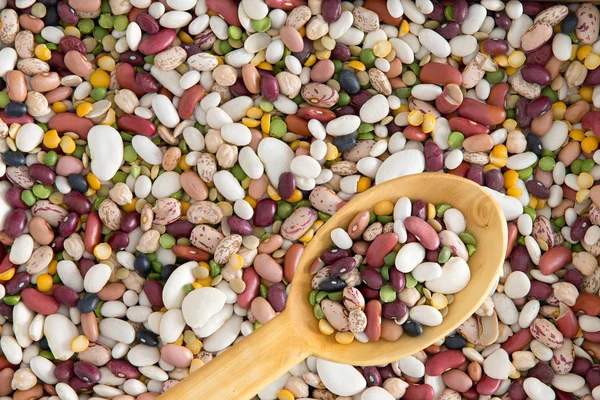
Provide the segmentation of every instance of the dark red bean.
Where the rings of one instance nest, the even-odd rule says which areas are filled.
[[[265,198],[258,202],[255,209],[253,218],[253,222],[256,227],[266,227],[271,225],[274,221],[277,208],[277,203],[273,200],[269,198]]]
[[[551,384],[555,374],[552,368],[547,364],[539,362],[533,368],[528,371],[528,377],[534,377],[546,384],[549,385]]]
[[[351,56],[351,52],[349,48],[345,45],[341,44],[336,44],[335,48],[332,50],[331,55],[331,59],[335,60],[339,60],[343,62],[349,60]]]
[[[32,288],[26,288],[21,291],[21,299],[26,306],[32,310],[38,313],[45,315],[51,315],[57,312],[60,306],[58,302],[52,297],[41,292],[36,289]]]
[[[115,231],[109,238],[107,242],[111,247],[114,250],[122,250],[126,248],[129,244],[129,238],[128,234],[122,231]]]
[[[232,232],[239,234],[243,236],[252,235],[253,231],[252,225],[246,220],[234,215],[235,216],[231,216],[227,219],[227,223]]]
[[[12,207],[22,209],[29,209],[30,207],[21,199],[21,195],[23,191],[23,189],[17,186],[13,186],[7,191],[6,196],[7,201]]]
[[[527,399],[527,395],[524,390],[523,387],[523,379],[519,379],[511,382],[508,392],[511,400],[525,400]]]
[[[140,222],[140,214],[135,211],[133,211],[124,215],[121,220],[120,229],[125,232],[128,233],[134,230],[139,226]],[[166,229],[168,230],[169,225]],[[170,231],[169,233],[173,235]],[[190,225],[192,224],[188,222]],[[191,228],[190,231],[191,233]]]
[[[527,115],[533,118],[537,117],[543,114],[549,110],[552,104],[551,99],[547,96],[540,96],[533,100],[528,103],[525,109]]]
[[[373,289],[365,285],[361,285],[357,287],[367,302],[371,300],[377,299],[378,301],[379,297],[379,290],[375,289]]]
[[[499,169],[494,168],[486,172],[484,176],[484,185],[492,189],[499,191],[503,188],[504,184],[504,177]]]
[[[89,199],[83,194],[75,191],[71,191],[63,196],[63,201],[66,206],[71,210],[80,215],[88,214],[92,210],[92,205]]]
[[[70,51],[73,50],[77,51],[84,55],[87,53],[86,47],[80,39],[74,36],[66,35],[68,36],[63,36],[60,40],[59,44],[61,51],[65,54]]]
[[[438,145],[432,141],[425,143],[423,151],[425,159],[425,164],[428,171],[436,172],[442,170],[444,166],[444,155],[442,151]]]
[[[75,361],[71,359],[62,362],[56,366],[54,373],[55,377],[60,381],[64,382],[70,380],[74,375],[73,368]]]
[[[583,283],[584,281],[584,277],[582,273],[577,270],[573,269],[567,271],[564,277],[563,276],[564,281],[568,282],[572,284],[579,289]]]
[[[135,80],[138,87],[142,90],[147,93],[157,93],[160,88],[160,84],[153,76],[146,72],[138,72],[136,75]]]
[[[341,14],[342,9],[340,0],[323,0],[321,7],[321,13],[326,23],[332,23],[338,20]]]
[[[586,383],[587,383],[590,390],[593,390],[595,387],[600,386],[600,365],[595,365],[591,367],[590,367],[586,373]]]
[[[526,297],[531,297],[538,300],[545,300],[551,296],[553,292],[551,286],[543,282],[532,280],[530,290]],[[514,254],[514,249],[513,252]]]
[[[60,303],[68,307],[76,307],[79,300],[79,296],[77,294],[73,289],[66,286],[56,286],[53,293],[55,299]]]
[[[388,379],[391,378],[396,377],[396,376],[390,363],[387,366],[381,367],[378,368],[381,378],[384,382]]]
[[[334,249],[333,248],[326,250],[320,257],[323,262],[327,265],[331,265],[332,264],[336,261],[341,259],[345,257],[349,257],[352,255],[349,250],[339,249]]]
[[[437,262],[439,257],[440,249],[435,249],[437,250],[426,250],[426,260],[430,262]]]
[[[356,259],[352,257],[345,257],[338,260],[331,264],[330,271],[333,278],[338,278],[347,273],[355,269],[356,265]]]
[[[76,376],[73,376],[69,381],[69,386],[71,386],[74,390],[79,391],[90,390],[95,384],[95,383],[83,381],[83,380]]]
[[[161,283],[155,280],[147,280],[144,286],[144,292],[148,298],[153,307],[160,308],[164,306],[162,298],[163,287]]]
[[[381,386],[383,382],[380,374],[377,368],[372,366],[367,366],[369,367],[364,367],[363,372],[363,374],[367,382],[367,386],[371,387],[372,386]]]
[[[60,223],[58,228],[59,232],[59,235],[65,238],[74,233],[77,227],[79,220],[78,214],[72,212],[67,214]]]
[[[137,368],[125,360],[114,359],[107,362],[106,366],[114,375],[122,378],[133,379],[137,379],[142,375]]]
[[[592,367],[592,362],[585,358],[581,357],[576,357],[574,361],[573,366],[570,372],[581,376],[585,376],[587,371]]]
[[[446,40],[450,40],[460,34],[460,27],[458,23],[456,22],[450,22],[443,24],[436,28],[436,32]]]
[[[85,276],[91,267],[92,267],[96,264],[93,259],[86,258],[82,258],[79,262],[79,269],[82,276],[82,277],[86,277]]]
[[[285,287],[282,283],[278,283],[269,287],[267,291],[267,299],[269,303],[273,308],[277,312],[281,312],[285,309],[287,300],[287,293]]]
[[[535,17],[538,14],[543,10],[543,6],[541,3],[537,2],[530,1],[522,2],[523,6],[523,13],[531,17]]]
[[[4,232],[10,237],[14,239],[20,236],[24,232],[27,225],[28,220],[27,213],[22,209],[18,208],[12,210],[7,216],[5,220],[4,227]]]
[[[292,53],[303,65],[307,60],[308,58],[311,54],[313,49],[313,45],[311,40],[306,37],[303,37],[303,47],[302,51]]]
[[[293,173],[289,172],[281,173],[278,186],[278,193],[282,199],[286,200],[292,197],[294,193],[296,188],[295,177]]]
[[[6,294],[13,295],[19,293],[23,289],[28,286],[31,280],[31,276],[26,272],[19,272],[14,275],[10,280],[6,282],[4,286],[5,286]]]
[[[145,62],[144,61],[144,56],[140,53],[136,51],[128,51],[120,55],[120,60],[121,62],[129,64],[135,67],[136,66],[143,66]]]
[[[515,108],[516,116],[516,120],[519,126],[524,128],[528,128],[531,124],[533,118],[527,114],[526,109],[527,105],[529,104],[529,100],[520,97]]]
[[[261,93],[262,93],[265,100],[273,102],[278,99],[279,93],[279,85],[275,77],[268,75],[262,77],[260,84]]]
[[[588,217],[579,217],[571,227],[571,239],[574,241],[579,241],[582,239],[589,228],[592,225]]]
[[[453,1],[452,12],[453,20],[460,24],[464,22],[467,17],[468,13],[468,5],[466,0],[455,0]]]
[[[502,55],[507,53],[509,48],[507,41],[500,39],[489,39],[483,42],[483,47],[484,51],[485,51],[491,55],[497,56],[498,55]]]
[[[390,284],[394,290],[398,292],[402,291],[405,287],[406,282],[406,278],[404,273],[397,270],[397,269],[393,267],[389,269],[389,280]],[[436,260],[437,262],[437,257]]]
[[[564,392],[555,388],[553,388],[554,391],[556,395],[556,399],[559,400],[577,400],[580,399],[571,393]]]
[[[551,76],[544,66],[535,64],[529,64],[531,65],[526,65],[521,69],[521,73],[524,80],[531,83],[536,83],[544,86],[549,84],[551,81]]]
[[[76,376],[85,382],[92,383],[97,383],[101,378],[101,373],[99,369],[95,366],[90,363],[83,361],[76,361],[73,366],[73,371]]]
[[[34,164],[29,167],[29,173],[31,178],[45,185],[50,185],[54,184],[55,179],[56,175],[47,165],[39,164]]]
[[[153,17],[146,13],[139,13],[136,17],[136,22],[140,27],[143,31],[149,34],[154,34],[158,32],[160,28],[159,23]]]
[[[429,14],[426,16],[431,19],[440,22],[444,20],[445,19],[444,12],[444,6],[439,2],[436,0],[432,0],[433,5],[434,7],[433,11]]]
[[[413,203],[412,210],[412,214],[410,215],[420,218],[424,220],[426,220],[426,207],[425,203],[421,200],[417,200],[417,201]]]
[[[467,179],[471,180],[481,186],[483,186],[484,182],[484,173],[483,169],[480,165],[474,164],[473,163],[470,167],[466,177]]]
[[[367,267],[360,272],[360,276],[363,283],[369,287],[373,289],[378,290],[382,288],[385,283],[385,281],[382,276],[378,271],[373,268]]]
[[[406,304],[400,300],[397,299],[390,303],[383,303],[382,308],[382,315],[384,318],[400,320],[404,318],[408,312],[408,308]]]
[[[351,95],[351,100],[350,105],[356,110],[360,110],[360,109],[373,95],[369,92],[365,90],[359,90],[359,91]]]
[[[531,53],[527,54],[526,61],[526,65],[534,64],[544,66],[549,61],[553,54],[551,45],[547,43],[538,49]],[[522,4],[529,4],[529,2],[525,2]],[[584,86],[586,83],[584,80]]]
[[[243,78],[237,78],[235,82],[230,88],[231,92],[237,97],[242,96],[252,96],[253,94],[248,90],[243,81]]]
[[[67,4],[69,3],[63,2],[59,2],[57,5],[57,11],[58,15],[63,22],[68,25],[72,26],[76,25],[79,21],[79,17],[74,9]]]
[[[549,189],[545,187],[542,183],[534,179],[530,179],[526,184],[527,190],[528,188],[529,193],[533,195],[539,199],[546,200],[548,199],[550,195],[549,193]]]
[[[497,26],[505,30],[507,30],[511,27],[512,21],[507,15],[504,11],[499,12],[495,13],[494,19],[496,23]]]

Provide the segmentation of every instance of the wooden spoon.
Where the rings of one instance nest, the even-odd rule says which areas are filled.
[[[425,173],[400,178],[382,183],[355,197],[322,226],[306,248],[298,266],[287,302],[286,309],[272,320],[176,385],[160,397],[165,400],[240,400],[249,399],[310,355],[340,363],[364,366],[386,364],[409,356],[429,346],[455,329],[474,312],[488,296],[496,283],[504,258],[507,245],[507,227],[502,211],[493,198],[478,185],[469,180],[448,174],[436,173]],[[395,203],[399,198],[404,196],[414,200],[420,199],[427,203],[439,204],[447,203],[463,212],[467,222],[467,231],[475,236],[477,243],[477,251],[469,260],[471,279],[467,287],[456,295],[442,324],[436,327],[424,327],[424,334],[419,337],[402,336],[397,342],[381,341],[365,343],[355,341],[348,345],[337,344],[333,336],[324,336],[318,329],[318,322],[308,301],[312,275],[308,272],[312,262],[331,246],[330,232],[337,227],[347,228],[354,215],[363,210],[371,210],[378,201],[389,200]]]

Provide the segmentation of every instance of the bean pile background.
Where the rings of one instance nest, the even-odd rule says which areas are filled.
[[[149,400],[157,397],[282,311],[304,246],[327,220],[355,194],[393,178],[431,170],[458,175],[485,186],[501,206],[508,222],[509,246],[498,286],[477,312],[448,337],[410,357],[388,365],[358,368],[310,358],[258,394],[261,400],[327,399],[348,400],[571,399],[600,400],[600,267],[600,152],[600,72],[599,11],[596,5],[486,0],[471,5],[464,0],[128,0],[0,0],[0,351],[0,399],[82,399]],[[433,215],[413,209],[413,216],[434,220]]]

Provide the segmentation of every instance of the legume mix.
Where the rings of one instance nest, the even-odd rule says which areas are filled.
[[[388,365],[358,368],[310,358],[258,394],[260,399],[412,400],[497,398],[517,400],[600,399],[600,267],[600,151],[600,72],[599,11],[595,5],[486,0],[469,5],[465,0],[188,0],[0,0],[0,233],[0,399],[153,399],[281,312],[301,254],[321,225],[354,195],[389,179],[425,171],[438,171],[463,176],[485,186],[502,207],[509,226],[509,247],[500,282],[478,311],[448,337],[410,357]],[[364,278],[384,283],[378,298],[414,309],[426,303],[440,313],[452,298],[407,280],[403,290],[385,268]],[[446,224],[438,204],[410,208],[414,223]],[[369,220],[363,234],[353,238],[358,256],[379,222]],[[402,326],[388,318],[394,336],[419,333],[416,324]],[[339,331],[338,341],[360,340],[362,336]],[[409,227],[393,224],[396,235]],[[390,204],[376,204],[374,210],[385,210]],[[323,333],[334,333],[324,322]]]

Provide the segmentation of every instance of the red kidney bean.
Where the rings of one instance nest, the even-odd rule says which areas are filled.
[[[126,232],[120,231],[116,231],[111,235],[107,241],[107,242],[111,247],[114,250],[122,250],[126,248],[129,244],[129,237]]]
[[[150,302],[153,307],[160,308],[164,307],[164,304],[162,298],[163,287],[161,283],[155,280],[150,279],[146,281],[143,289]]]
[[[571,309],[575,312],[582,312],[587,315],[596,316],[600,314],[600,297],[596,296],[596,295],[584,292],[580,292],[575,304]],[[0,267],[0,272],[2,269]]]
[[[71,359],[64,361],[59,363],[54,371],[55,378],[63,382],[70,380],[74,375],[73,368],[75,361]]]
[[[120,86],[127,89],[131,90],[139,97],[140,97],[147,93],[139,87],[136,83],[135,76],[136,78],[136,72],[134,68],[134,65],[126,62],[124,62],[117,66],[116,71],[116,78]],[[143,57],[142,59],[142,66],[143,64]]]
[[[29,285],[31,280],[31,276],[26,272],[18,272],[8,281],[4,285],[7,295],[13,295],[19,293],[22,289]]]
[[[464,98],[458,109],[458,114],[463,117],[480,124],[490,126],[501,124],[504,120],[506,116],[505,110],[502,108],[484,103],[470,98]]]
[[[355,269],[356,265],[356,259],[352,257],[346,257],[336,261],[331,265],[330,270],[332,277],[337,278]]]
[[[460,117],[452,117],[449,121],[449,125],[452,131],[457,131],[462,132],[465,137],[468,137],[479,134],[489,134],[489,128],[476,122],[470,120],[466,118]]]
[[[521,350],[530,343],[533,337],[529,329],[522,329],[513,335],[505,342],[501,346],[509,355],[517,351]]]
[[[473,383],[472,379],[464,372],[458,369],[454,369],[446,372],[442,375],[443,382],[450,388],[459,392],[464,392],[470,389]]]
[[[380,235],[376,237],[369,247],[367,251],[365,260],[368,265],[375,268],[381,268],[384,264],[384,257],[389,254],[398,242],[398,235],[392,232],[388,232]]]
[[[404,395],[401,399],[408,400],[434,400],[434,390],[432,386],[428,384],[423,384],[419,385],[415,384],[409,384]]]
[[[260,285],[260,278],[252,266],[247,268],[245,268],[243,273],[242,278],[246,286],[245,290],[237,296],[237,303],[240,307],[245,308],[249,308],[252,301],[258,296]]]
[[[266,198],[259,201],[256,206],[253,217],[253,222],[256,227],[265,227],[269,226],[273,223],[277,209],[277,203],[273,200],[269,198]]]
[[[552,103],[549,97],[545,96],[540,96],[533,100],[528,103],[525,109],[526,112],[529,117],[534,118],[539,116],[550,110]]]
[[[283,270],[285,279],[291,283],[293,280],[298,265],[304,251],[304,245],[297,243],[291,246],[287,250],[284,259],[284,266]]]
[[[53,294],[55,299],[60,303],[68,307],[76,307],[79,300],[79,296],[77,294],[73,289],[66,286],[56,285]]]
[[[128,362],[124,360],[116,359],[111,359],[106,365],[110,372],[116,376],[121,378],[132,379],[137,379],[141,377],[141,374],[137,368]]]
[[[176,245],[170,250],[177,256],[186,260],[193,261],[207,261],[211,259],[211,255],[205,251],[192,246]]]
[[[183,120],[189,119],[193,114],[193,112],[197,104],[201,101],[205,94],[205,90],[203,86],[199,85],[195,85],[185,90],[181,97],[177,106],[178,112],[179,117]],[[158,85],[158,82],[155,83]]]
[[[316,119],[323,123],[328,122],[336,118],[336,116],[334,112],[330,110],[317,107],[313,106],[301,107],[297,112],[297,115],[302,118],[309,120],[312,119]],[[281,176],[280,181],[279,185],[281,185]]]
[[[447,370],[453,368],[457,368],[464,363],[466,359],[462,352],[457,350],[448,350],[434,355],[427,360],[425,364],[426,369],[426,373],[431,376],[438,376],[442,374]]]
[[[398,299],[397,299],[392,302],[388,303],[384,303],[382,306],[382,316],[388,319],[401,320],[407,315],[408,311],[408,307],[405,303]]]
[[[505,108],[505,103],[509,92],[509,88],[508,84],[504,82],[499,83],[494,85],[491,90],[487,100],[487,104],[493,105],[501,108]]]
[[[97,212],[93,210],[88,216],[86,223],[84,237],[84,243],[87,253],[93,253],[94,247],[101,241],[102,233],[102,227],[103,225]]]
[[[55,179],[56,175],[48,166],[41,164],[37,163],[30,166],[29,169],[29,173],[31,178],[40,182],[45,185],[50,185],[54,184]]]
[[[174,41],[176,37],[176,30],[168,28],[164,28],[156,33],[142,40],[139,45],[139,50],[142,54],[147,55],[152,55],[157,54],[167,49]]]
[[[63,201],[66,206],[71,210],[80,215],[88,214],[92,210],[92,205],[89,199],[83,194],[75,191],[71,191],[63,196]]]
[[[434,250],[438,248],[440,244],[440,240],[438,235],[431,225],[430,225],[423,219],[413,216],[405,218],[404,223],[407,231],[413,234],[417,239],[426,249],[430,250]],[[418,213],[421,213],[420,209]],[[417,202],[415,206],[419,203]]]
[[[58,228],[59,232],[59,235],[66,238],[70,235],[75,232],[79,222],[79,218],[77,214],[73,212],[71,212],[64,217],[60,223]]]
[[[365,332],[370,341],[376,341],[380,339],[381,333],[381,322],[382,306],[379,300],[369,300],[365,307],[365,312],[367,319],[367,324]]]
[[[436,28],[435,31],[446,40],[450,40],[460,34],[460,25],[456,22],[452,21],[443,24]]]
[[[6,195],[6,199],[11,206],[15,208],[24,209],[29,209],[29,206],[21,200],[21,196],[23,189],[17,186],[13,186],[7,191]]]
[[[360,271],[360,277],[362,282],[370,288],[377,290],[381,289],[385,283],[385,281],[379,272],[372,268],[368,267]]]
[[[4,232],[10,237],[14,239],[18,237],[24,232],[27,225],[28,220],[27,213],[22,209],[17,208],[10,211],[5,220],[4,227]]]
[[[234,215],[227,218],[227,223],[232,232],[239,234],[243,236],[252,235],[253,231],[252,225],[247,221],[237,216]]]
[[[76,376],[82,380],[89,383],[97,383],[101,378],[101,373],[99,369],[95,366],[90,363],[83,361],[76,361],[73,366],[73,371]]]
[[[285,287],[282,283],[277,283],[270,286],[267,291],[267,299],[269,303],[273,308],[277,312],[281,312],[285,309],[287,300],[287,295]]]
[[[533,368],[528,371],[528,377],[534,377],[546,384],[549,385],[551,384],[554,378],[555,374],[552,368],[547,364],[539,362]]]
[[[135,81],[137,86],[142,90],[147,93],[157,93],[160,88],[160,84],[153,76],[146,72],[138,72],[135,77]]]
[[[159,24],[153,17],[146,13],[138,13],[135,19],[136,23],[140,26],[141,30],[149,34],[154,34],[158,32],[160,28]]]
[[[279,93],[279,85],[275,77],[268,75],[264,75],[261,80],[260,85],[261,92],[265,100],[273,102],[273,101],[277,100]]]
[[[123,130],[134,134],[138,134],[149,137],[154,136],[156,132],[156,128],[152,122],[142,118],[134,115],[124,114],[117,119],[117,124],[119,128]]]
[[[56,313],[59,308],[59,303],[52,297],[42,293],[37,290],[33,288],[24,288],[21,293],[21,299],[26,306],[32,310],[40,314],[46,315],[50,315]]]
[[[490,396],[498,390],[502,382],[502,380],[490,378],[490,376],[484,375],[477,385],[476,388],[477,393],[484,396]]]
[[[566,265],[572,261],[572,254],[571,250],[563,246],[558,246],[550,249],[541,256],[538,269],[545,275],[549,275],[562,268]]]

